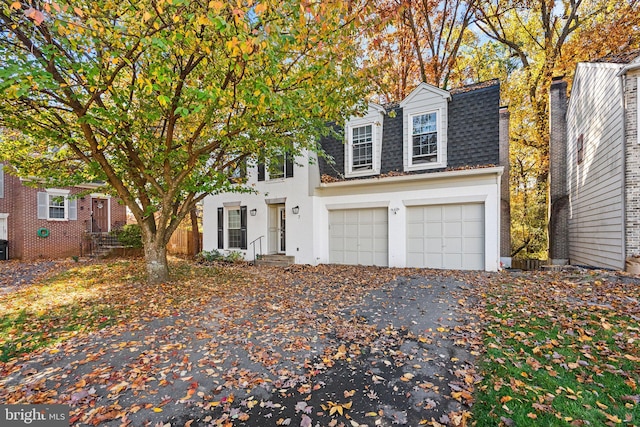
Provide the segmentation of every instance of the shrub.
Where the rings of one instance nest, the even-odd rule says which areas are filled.
[[[110,234],[116,236],[119,242],[124,246],[128,248],[143,248],[141,230],[139,225],[135,224],[127,224],[120,228],[111,231]]]
[[[197,262],[210,262],[219,261],[233,263],[241,262],[245,259],[241,251],[231,251],[228,253],[226,255],[215,249],[209,251],[201,251],[196,257]]]

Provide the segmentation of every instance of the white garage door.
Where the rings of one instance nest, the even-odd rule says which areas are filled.
[[[340,264],[388,266],[388,220],[386,208],[369,209],[329,210],[329,231],[330,237],[329,242],[330,262]]]
[[[420,267],[446,269],[481,270],[485,269],[484,254],[484,204],[467,204],[437,205],[411,207],[407,208],[407,266],[412,267]]]

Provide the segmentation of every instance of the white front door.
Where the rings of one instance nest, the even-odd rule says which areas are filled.
[[[286,211],[284,205],[270,205],[269,210],[269,253],[286,253]]]
[[[286,210],[284,206],[278,206],[278,234],[279,238],[278,247],[278,253],[286,253]]]

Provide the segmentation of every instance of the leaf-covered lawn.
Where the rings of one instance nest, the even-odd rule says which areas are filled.
[[[477,425],[532,426],[564,426],[636,425],[640,424],[640,281],[618,276],[614,273],[577,271],[561,273],[525,273],[518,275],[505,274],[491,278],[478,287],[483,308],[481,315],[485,325],[484,336],[485,355],[480,363],[483,382],[478,386],[477,403],[473,410]]]
[[[6,361],[11,358],[66,339],[79,333],[94,331],[134,319],[166,316],[177,310],[183,311],[192,309],[218,292],[221,285],[235,281],[241,286],[242,280],[238,274],[223,273],[215,268],[180,262],[173,265],[173,282],[157,286],[144,285],[145,272],[143,263],[139,261],[118,261],[108,263],[77,264],[62,273],[0,295],[0,361]]]
[[[173,280],[160,286],[146,286],[142,261],[117,261],[109,263],[75,264],[65,272],[0,295],[0,344],[2,348],[0,399],[4,403],[64,403],[70,405],[72,423],[123,425],[218,425],[222,426],[289,425],[372,426],[376,425],[525,426],[631,426],[640,424],[640,280],[610,272],[510,273],[457,272],[342,266],[294,266],[288,269],[201,265],[183,261],[172,263]],[[432,309],[442,310],[428,329],[421,323]],[[475,370],[461,350],[478,357]]]

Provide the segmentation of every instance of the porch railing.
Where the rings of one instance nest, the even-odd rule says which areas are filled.
[[[258,255],[261,256],[262,254],[262,240],[265,236],[260,236],[249,243],[252,247],[253,251],[253,263],[255,264],[257,258],[256,253],[256,242],[259,246],[259,251]]]

